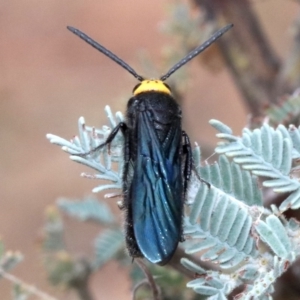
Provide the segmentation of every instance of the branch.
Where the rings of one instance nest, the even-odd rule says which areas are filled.
[[[88,262],[83,259],[80,260],[75,264],[74,276],[71,281],[70,285],[77,293],[79,297],[79,299],[86,300],[93,300],[93,296],[92,296],[88,287],[88,283],[92,272],[91,268]]]
[[[277,79],[277,89],[276,91],[277,95],[288,94],[292,93],[299,87],[300,79],[300,71],[299,73],[300,65],[300,14],[299,14],[292,27],[293,39],[293,43],[290,52],[284,62],[284,64],[279,75]]]
[[[156,300],[161,300],[161,294],[160,289],[157,285],[151,273],[148,269],[145,264],[142,260],[137,258],[135,261],[140,268],[143,272],[147,280],[147,284],[148,283],[153,294],[153,299]],[[135,295],[135,290],[134,292],[134,297]],[[143,283],[144,282],[140,283],[143,284]]]
[[[44,300],[58,300],[58,299],[51,296],[42,291],[39,290],[34,286],[28,284],[14,276],[6,272],[2,269],[0,269],[0,273],[1,277],[2,277],[17,285],[21,286],[27,291],[31,294],[35,295],[39,297]]]
[[[274,90],[274,83],[280,67],[280,62],[270,45],[267,38],[264,34],[258,19],[252,8],[249,0],[194,0],[197,6],[205,10],[207,20],[216,23],[216,27],[220,27],[227,23],[233,23],[235,26],[233,30],[219,41],[221,52],[230,70],[237,85],[240,90],[249,109],[253,117],[261,117],[263,114],[263,109],[267,103],[275,103]]]

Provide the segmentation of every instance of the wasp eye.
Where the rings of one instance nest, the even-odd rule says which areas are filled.
[[[134,93],[136,90],[141,84],[142,83],[138,83],[133,89],[132,93]]]

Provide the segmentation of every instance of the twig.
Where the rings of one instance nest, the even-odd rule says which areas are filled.
[[[4,278],[10,281],[15,284],[22,286],[24,289],[30,293],[39,297],[42,299],[47,300],[58,300],[58,299],[51,296],[46,293],[39,290],[34,286],[28,284],[16,277],[6,272],[2,269],[0,269],[0,275]]]
[[[88,283],[89,283],[90,276],[92,272],[91,266],[90,266],[89,262],[82,258],[77,261],[75,265],[74,271],[73,278],[70,283],[70,285],[77,293],[80,299],[85,300],[93,300],[93,298],[92,294],[89,289]]]
[[[284,62],[277,80],[277,91],[276,91],[278,95],[289,94],[293,93],[295,89],[299,88],[300,78],[300,74],[299,70],[300,62],[300,15],[299,13],[292,26],[292,30],[293,42],[289,53]]]
[[[232,75],[236,84],[240,90],[249,109],[253,117],[261,117],[264,113],[264,107],[268,104],[278,101],[274,94],[276,85],[276,78],[281,65],[279,59],[270,45],[266,36],[263,31],[258,18],[251,6],[250,0],[194,0],[197,6],[205,10],[207,21],[215,23],[218,28],[227,23],[232,23],[235,25],[233,30],[220,39],[219,43],[221,52]]]
[[[135,300],[136,298],[136,296],[138,289],[144,285],[149,285],[148,281],[147,279],[143,279],[143,280],[136,284],[133,288],[132,296],[132,300]]]
[[[135,261],[140,268],[143,272],[146,277],[146,278],[151,290],[152,290],[153,298],[155,300],[161,300],[161,294],[160,289],[157,285],[151,273],[142,260],[137,258]]]
[[[93,298],[87,286],[88,285],[83,285],[85,286],[81,286],[81,287],[76,289],[77,292],[80,299],[85,300],[93,300]]]

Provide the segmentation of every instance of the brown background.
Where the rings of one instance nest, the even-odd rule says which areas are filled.
[[[110,104],[114,111],[119,110],[124,111],[127,100],[136,81],[118,66],[67,31],[65,25],[72,25],[81,29],[119,55],[139,72],[137,54],[139,50],[146,49],[155,63],[159,65],[161,49],[168,43],[168,38],[158,31],[159,24],[168,17],[168,1],[154,0],[125,1],[103,0],[86,1],[74,0],[57,1],[53,0],[2,0],[0,8],[0,199],[0,232],[7,247],[12,250],[20,250],[25,256],[25,260],[12,272],[19,277],[62,299],[75,299],[75,295],[58,292],[46,284],[46,275],[41,264],[40,254],[37,239],[42,227],[45,207],[60,196],[79,197],[89,193],[97,183],[83,179],[79,175],[85,168],[70,161],[60,149],[49,144],[45,137],[46,132],[70,138],[77,133],[77,118],[84,115],[88,124],[97,126],[104,124],[105,116],[103,109],[105,104]],[[229,124],[238,134],[247,120],[247,113],[244,108],[239,94],[226,70],[218,74],[210,74],[205,68],[197,67],[197,62],[191,62],[192,81],[191,88],[183,108],[185,129],[193,141],[215,143],[214,132],[208,124],[208,119],[215,118]],[[272,44],[281,56],[288,52],[290,41],[289,28],[298,11],[297,2],[284,0],[254,0],[253,4],[259,15]],[[91,287],[97,299],[130,299],[130,285],[123,270],[112,262],[103,271],[92,278]],[[84,226],[68,219],[68,242],[74,254],[92,253],[92,239],[99,229],[94,226]],[[2,280],[0,284],[0,299],[9,299],[10,284]]]

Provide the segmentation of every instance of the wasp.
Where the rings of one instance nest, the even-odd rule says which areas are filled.
[[[182,224],[184,204],[193,167],[191,144],[188,135],[182,129],[182,115],[180,106],[176,103],[170,88],[165,82],[173,73],[212,44],[234,25],[229,24],[215,33],[212,37],[192,51],[176,64],[165,74],[158,79],[147,79],[139,75],[136,71],[120,58],[79,30],[70,26],[66,28],[118,64],[134,76],[140,82],[133,88],[133,96],[128,100],[125,122],[120,122],[111,132],[106,141],[95,149],[99,149],[111,143],[120,130],[124,137],[124,163],[122,180],[123,184],[123,206],[125,210],[125,227],[127,248],[131,257],[144,257],[149,261],[156,264],[164,265],[171,259],[177,247],[179,241],[183,241]]]

